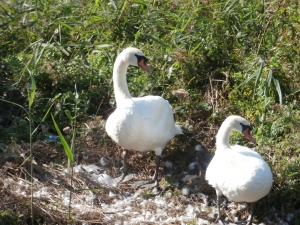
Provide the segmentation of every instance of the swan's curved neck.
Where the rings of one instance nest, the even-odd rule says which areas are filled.
[[[222,124],[222,125],[219,130],[216,137],[216,145],[217,149],[223,149],[230,148],[229,139],[230,134],[232,130],[232,128],[227,126],[223,126],[226,124]]]
[[[121,58],[118,57],[115,62],[113,72],[113,76],[114,92],[117,105],[119,105],[123,100],[127,99],[131,99],[131,97],[130,93],[128,89],[126,77],[127,67],[128,69],[129,64],[124,62]]]

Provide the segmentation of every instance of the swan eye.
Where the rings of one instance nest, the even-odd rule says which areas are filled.
[[[240,124],[242,127],[242,132],[246,137],[246,138],[252,142],[253,143],[255,143],[255,139],[253,138],[251,132],[252,134],[252,127],[249,125],[245,125],[241,123]]]
[[[249,128],[248,132],[251,136],[252,134],[252,132]]]
[[[148,61],[148,60],[145,56],[141,56],[136,54],[134,55],[138,58],[137,59],[139,65],[140,61],[144,60],[144,64],[146,65]]]
[[[242,126],[242,132],[246,131],[244,130],[249,130],[250,135],[251,133],[253,128],[251,128],[253,127],[249,125],[245,125],[242,123],[239,124]]]
[[[151,68],[147,65],[148,60],[144,55],[142,56],[135,54],[135,55],[137,58],[137,66],[141,67],[143,69],[149,73],[153,73],[152,72]]]
[[[145,56],[144,58],[144,60],[145,66],[147,64],[148,60]]]

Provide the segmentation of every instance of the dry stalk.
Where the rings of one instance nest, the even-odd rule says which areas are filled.
[[[222,87],[222,92],[224,92],[224,89],[225,85],[229,83],[228,80],[228,76],[227,72],[222,71],[218,70],[217,70],[213,72],[212,72],[210,76],[209,75],[210,87],[210,96],[209,96],[211,104],[212,104],[213,110],[214,111],[218,108],[219,96],[224,99],[224,97],[220,94],[219,93],[218,88],[215,88],[213,84],[213,82],[223,82]],[[216,79],[213,77],[217,74],[221,74],[224,75],[226,79],[224,80]]]

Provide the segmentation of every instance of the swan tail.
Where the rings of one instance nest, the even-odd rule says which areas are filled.
[[[181,131],[181,126],[179,125],[175,125],[176,130],[176,134],[183,134],[182,129]]]

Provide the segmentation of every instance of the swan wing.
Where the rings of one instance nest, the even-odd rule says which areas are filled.
[[[108,135],[121,146],[125,148],[141,151],[146,151],[153,150],[160,154],[165,145],[177,134],[178,128],[175,127],[174,119],[172,109],[168,101],[158,96],[147,96],[140,98],[134,98],[122,102],[115,111],[109,118],[107,121],[106,128]]]
[[[239,202],[245,201],[246,202],[253,202],[265,196],[270,190],[272,183],[272,174],[268,165],[259,154],[248,148],[241,146],[232,146],[232,149],[218,151],[207,169],[206,178],[213,187],[220,189],[225,196],[234,201]]]
[[[233,145],[235,146],[230,146],[232,150],[237,152],[245,156],[254,157],[258,159],[263,160],[262,156],[257,152],[247,147],[239,145]]]

